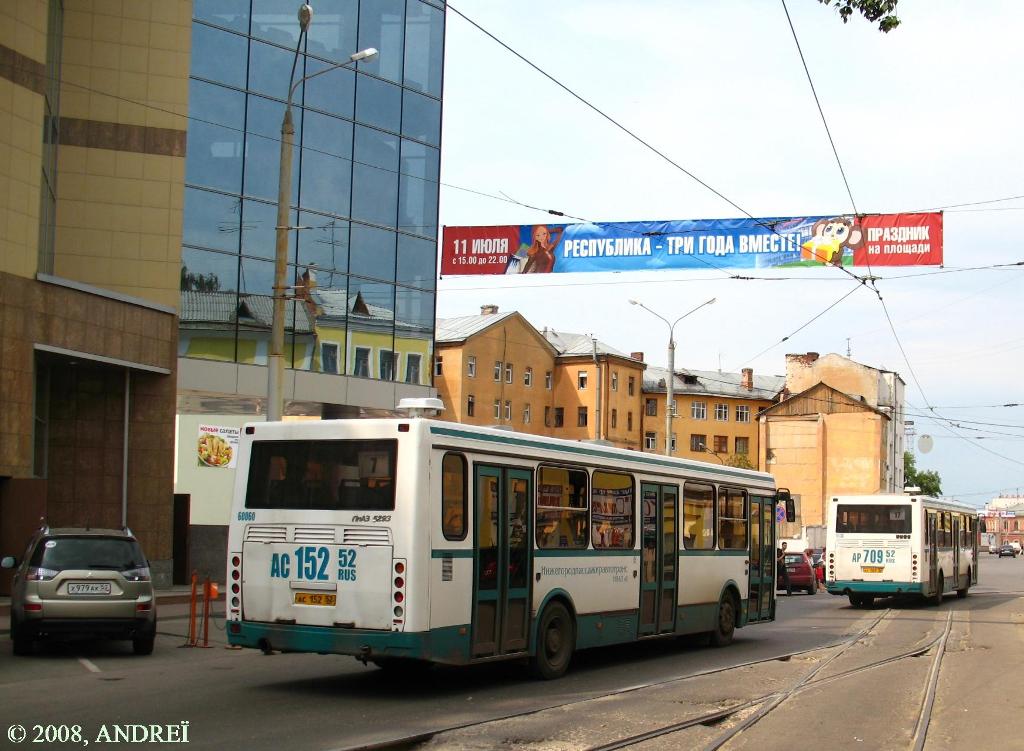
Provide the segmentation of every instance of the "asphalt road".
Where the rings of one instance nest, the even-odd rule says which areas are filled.
[[[262,654],[253,650],[226,650],[221,621],[213,621],[211,649],[183,648],[186,609],[183,604],[161,607],[158,644],[152,657],[133,657],[128,642],[46,646],[31,657],[13,658],[8,644],[0,644],[0,735],[5,744],[7,728],[16,723],[27,728],[31,740],[34,725],[80,725],[87,740],[118,723],[186,725],[190,748],[332,749],[429,730],[444,725],[489,719],[610,693],[622,689],[833,643],[868,620],[872,611],[853,610],[845,599],[821,593],[778,598],[778,621],[742,629],[729,649],[712,649],[684,639],[593,650],[577,655],[569,674],[555,682],[534,681],[521,664],[507,663],[456,669],[435,669],[420,679],[400,678],[342,656]],[[949,597],[943,607],[985,608],[987,591],[1024,591],[1024,558],[982,557],[979,597],[958,602]],[[47,743],[46,748],[72,748],[81,743]],[[934,623],[922,617],[920,625],[922,636]]]

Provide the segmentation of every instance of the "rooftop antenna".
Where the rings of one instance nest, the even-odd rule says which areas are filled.
[[[846,338],[847,344],[847,349],[846,354],[847,358],[851,358],[851,350],[850,343],[851,339],[848,337]]]

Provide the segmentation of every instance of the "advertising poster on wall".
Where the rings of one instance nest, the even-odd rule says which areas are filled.
[[[847,215],[777,218],[588,223],[557,225],[519,225],[443,228],[441,276],[552,273],[644,271],[663,269],[705,269],[709,267],[754,269],[834,266],[851,267],[927,266],[943,264],[943,216],[941,212],[922,213]]]
[[[198,429],[197,452],[197,458],[199,466],[217,468],[236,468],[237,454],[240,433],[240,428],[210,425],[200,425]]]

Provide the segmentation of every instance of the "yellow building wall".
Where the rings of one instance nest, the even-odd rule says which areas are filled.
[[[554,380],[554,405],[564,409],[564,423],[562,428],[555,428],[552,421],[552,436],[571,440],[582,440],[596,438],[595,411],[597,384],[596,369],[592,361],[582,360],[569,360],[557,363]],[[578,427],[578,411],[580,407],[587,407],[587,426]],[[581,371],[587,374],[587,387],[581,391],[578,387],[578,375]]]
[[[758,466],[759,433],[757,416],[759,411],[771,405],[769,400],[738,399],[733,397],[707,395],[673,394],[677,415],[672,422],[672,428],[676,438],[676,448],[672,455],[696,460],[715,462],[715,457],[708,453],[690,450],[691,434],[706,435],[706,444],[709,449],[715,449],[715,436],[726,436],[728,451],[719,453],[723,462],[735,460],[735,439],[742,436],[748,439],[748,452],[746,456],[754,468]],[[643,434],[654,432],[656,436],[655,449],[643,449],[653,453],[663,453],[665,445],[665,413],[666,393],[646,393],[641,405],[644,416]],[[692,405],[693,401],[703,401],[706,405],[706,420],[697,420],[692,418]],[[750,422],[736,422],[736,406],[748,406],[750,413]],[[728,408],[728,418],[725,422],[715,419],[715,404],[725,404]],[[652,417],[646,414],[646,399],[656,399],[657,415]]]
[[[860,364],[838,355],[829,354],[807,363],[806,356],[787,356],[786,386],[791,394],[798,394],[823,382],[837,390],[853,396],[864,396],[872,406],[878,405],[879,371]]]
[[[605,378],[603,386],[605,406],[602,417],[605,429],[603,437],[619,447],[642,450],[642,413],[643,397],[641,389],[644,366],[640,363],[633,364],[615,360],[601,364],[605,371]],[[634,393],[629,395],[629,377],[633,377]],[[612,390],[612,377],[617,373],[617,388]],[[612,425],[612,409],[616,410],[616,425]]]

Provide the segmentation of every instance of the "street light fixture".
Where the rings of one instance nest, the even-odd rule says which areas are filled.
[[[705,444],[700,444],[700,448],[705,452],[710,454],[714,456],[724,465],[725,461],[718,452],[708,448]]]
[[[281,127],[281,146],[277,213],[272,327],[270,349],[268,357],[268,392],[267,421],[279,421],[283,413],[284,344],[287,261],[288,231],[293,228],[288,225],[289,206],[294,138],[294,130],[292,112],[292,99],[298,86],[307,80],[350,64],[371,59],[379,53],[375,48],[369,48],[352,54],[347,61],[338,63],[301,78],[292,84],[303,39],[312,21],[313,9],[309,4],[303,4],[298,11],[300,30],[291,71],[287,101]]]
[[[637,305],[666,323],[669,331],[668,352],[668,376],[666,380],[666,421],[665,454],[671,457],[672,453],[671,430],[671,421],[674,416],[672,406],[674,379],[674,356],[675,352],[674,329],[678,323],[702,307],[715,303],[717,298],[712,298],[697,306],[670,323],[667,319],[649,308],[641,302],[632,299],[628,300],[631,305]]]

